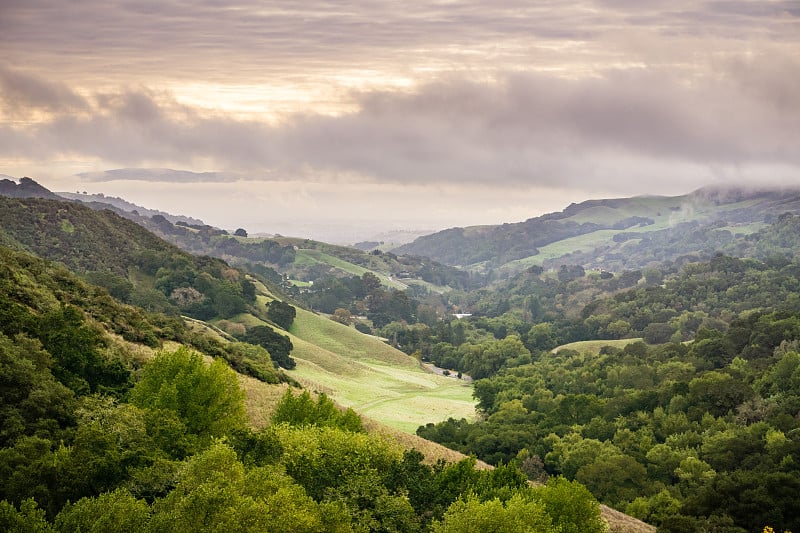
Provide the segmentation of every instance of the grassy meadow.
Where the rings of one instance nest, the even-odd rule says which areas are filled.
[[[378,338],[362,334],[354,329],[298,308],[298,314],[289,332],[294,348],[291,355],[297,362],[297,368],[289,373],[309,390],[325,393],[341,405],[352,408],[358,413],[405,432],[413,433],[419,425],[443,420],[449,417],[472,419],[475,414],[471,385],[455,378],[436,375],[421,368],[415,359],[387,345]]]

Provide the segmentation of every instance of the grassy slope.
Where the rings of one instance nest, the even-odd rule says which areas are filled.
[[[610,346],[622,349],[629,344],[640,341],[642,341],[642,338],[632,338],[630,339],[608,340],[599,340],[579,341],[559,346],[553,349],[551,353],[556,353],[563,349],[568,349],[577,351],[583,353],[599,354],[601,348],[605,346]]]
[[[391,278],[383,273],[368,269],[364,267],[344,260],[318,250],[308,249],[300,249],[297,251],[296,264],[308,264],[319,263],[328,265],[351,275],[360,276],[367,272],[371,272],[380,278],[383,285],[401,290],[408,288],[405,284]]]
[[[436,375],[423,370],[415,359],[387,345],[380,340],[299,308],[298,314],[289,334],[295,347],[292,353],[297,362],[297,369],[289,373],[309,389],[326,393],[341,405],[352,408],[361,414],[403,431],[413,433],[419,425],[449,418],[471,418],[475,416],[472,387],[457,379]]]
[[[647,233],[666,229],[678,223],[706,219],[715,213],[751,207],[757,204],[760,200],[746,200],[723,205],[716,205],[710,201],[695,197],[682,196],[680,197],[638,197],[627,199],[623,205],[617,208],[600,205],[584,209],[572,216],[560,220],[581,223],[589,222],[610,225],[627,218],[636,216],[651,218],[655,223],[645,226],[635,226],[622,230],[607,229],[564,239],[539,248],[539,254],[516,260],[494,268],[501,271],[517,271],[535,265],[541,265],[544,261],[558,258],[576,251],[587,252],[602,246],[608,246],[621,250],[625,244],[614,243],[613,236],[619,233]],[[753,223],[723,227],[733,233],[750,234],[764,226],[760,223]],[[477,226],[464,229],[466,234],[479,234],[487,231],[491,226]],[[466,265],[468,269],[481,270],[482,264]]]

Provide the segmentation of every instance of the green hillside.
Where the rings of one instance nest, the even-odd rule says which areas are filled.
[[[291,375],[310,389],[324,392],[341,404],[393,427],[412,433],[423,423],[455,417],[475,418],[475,410],[471,386],[463,381],[430,373],[424,370],[415,359],[389,346],[379,339],[360,333],[354,329],[298,308],[298,315],[290,330],[292,341],[295,347],[292,354],[299,364]]]
[[[512,274],[533,265],[555,268],[565,264],[619,272],[626,269],[642,268],[655,261],[669,261],[685,255],[708,258],[717,250],[724,247],[732,247],[782,214],[800,212],[800,192],[796,190],[745,190],[720,188],[700,190],[688,195],[673,197],[640,197],[589,201],[569,206],[561,212],[552,213],[518,223],[450,229],[424,237],[395,249],[395,253],[427,256],[449,265],[457,265],[474,271]]]
[[[0,197],[0,234],[21,248],[62,263],[83,274],[90,281],[103,283],[125,301],[135,304],[150,303],[152,310],[184,314],[202,320],[214,319],[238,322],[247,327],[262,326],[272,327],[265,313],[264,303],[276,297],[261,283],[254,283],[219,259],[195,257],[166,242],[135,223],[107,210],[94,210],[78,203],[40,199],[16,199]],[[288,337],[293,343],[292,357],[299,363],[292,375],[316,390],[324,390],[341,405],[371,410],[367,415],[411,433],[421,424],[454,416],[474,416],[471,388],[463,383],[424,372],[415,360],[381,341],[299,308],[298,315]],[[359,273],[368,270],[330,254],[369,258],[369,267],[386,268],[397,260],[383,254],[368,255],[356,250],[315,243],[319,247],[305,250],[305,257],[313,257]],[[440,397],[435,410],[422,408],[424,401],[414,395]],[[195,291],[199,296],[193,303],[181,300],[182,291]],[[250,372],[263,373],[251,367]],[[250,296],[244,291],[249,286]]]
[[[361,419],[351,411],[341,413],[328,397],[288,394],[275,403],[270,428],[256,429],[248,418],[257,386],[232,371],[222,358],[206,358],[179,345],[188,339],[212,348],[225,336],[208,335],[202,322],[192,321],[190,325],[116,302],[105,290],[86,283],[63,266],[0,245],[0,476],[0,531],[252,531],[429,531],[454,519],[460,498],[491,498],[496,491],[514,495],[521,509],[536,509],[537,524],[567,523],[601,533],[606,527],[598,503],[584,487],[561,479],[533,490],[519,471],[477,469],[473,458],[428,466],[423,455],[392,439],[387,432],[366,434]],[[376,352],[374,362],[396,362],[396,355]],[[580,507],[581,512],[564,513],[551,503]]]

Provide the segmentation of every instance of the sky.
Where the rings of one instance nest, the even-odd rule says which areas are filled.
[[[645,0],[541,0],[343,1],[247,0],[0,0],[0,174],[31,177],[54,191],[84,191],[119,196],[143,206],[193,216],[220,227],[354,242],[388,230],[419,230],[520,221],[587,199],[653,194],[680,195],[707,185],[800,185],[800,0],[727,0],[650,2]]]

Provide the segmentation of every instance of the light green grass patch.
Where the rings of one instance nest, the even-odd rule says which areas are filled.
[[[590,353],[595,355],[599,354],[601,349],[606,346],[610,346],[621,349],[630,344],[644,340],[641,338],[633,338],[629,339],[605,340],[599,340],[579,341],[567,344],[557,347],[550,352],[556,354],[561,350],[567,349],[577,351],[581,353]]]
[[[416,366],[416,361],[409,356],[391,347],[376,337],[365,335],[350,327],[338,323],[325,317],[297,308],[297,314],[295,320],[290,329],[292,335],[319,347],[349,359],[365,359],[384,362],[399,366]]]
[[[383,273],[371,270],[315,249],[301,249],[297,251],[295,263],[299,265],[311,265],[316,263],[328,265],[341,271],[359,277],[368,272],[375,274],[381,281],[383,285],[401,290],[407,289],[407,285],[391,278]]]
[[[452,417],[473,419],[476,413],[471,385],[459,380],[430,373],[421,368],[415,359],[389,346],[378,338],[362,334],[354,329],[298,308],[298,313],[289,335],[295,348],[291,354],[298,366],[289,374],[310,390],[325,393],[341,405],[353,408],[356,412],[413,435],[418,426]]]

